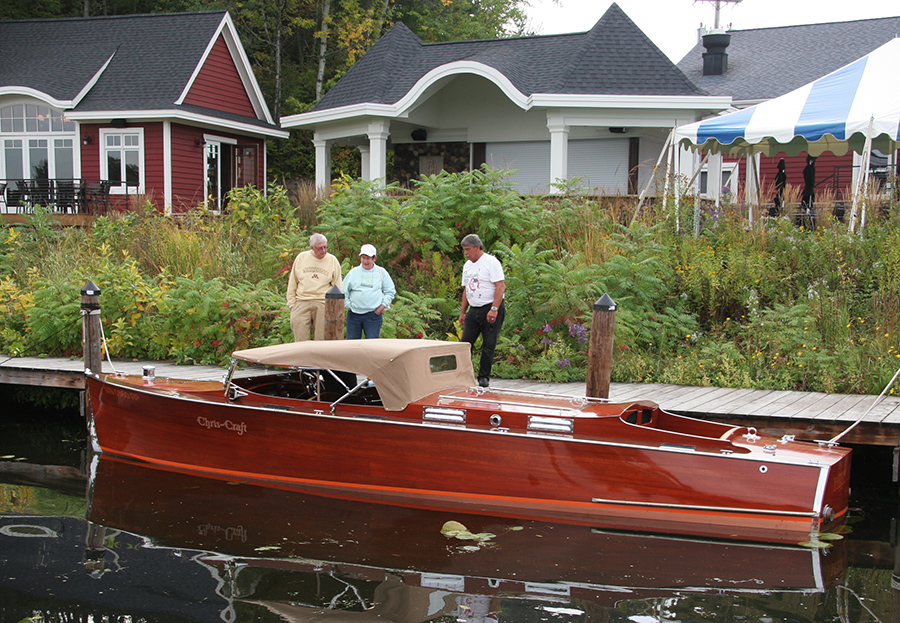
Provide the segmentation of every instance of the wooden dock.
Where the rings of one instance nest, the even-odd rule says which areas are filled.
[[[610,398],[614,403],[645,399],[658,403],[668,411],[737,425],[750,426],[774,435],[793,434],[799,439],[826,440],[843,431],[859,418],[866,416],[841,442],[848,444],[890,446],[900,455],[900,396],[887,396],[869,411],[877,397],[868,395],[856,395],[650,384],[611,383]],[[84,364],[82,359],[32,357],[0,358],[0,383],[76,389],[84,389]],[[113,360],[103,362],[103,371],[141,374],[144,365],[155,365],[157,376],[210,380],[222,380],[225,370],[215,366],[176,365],[165,362]],[[540,383],[535,381],[494,379],[491,384],[498,389],[510,389],[584,396],[586,383]],[[250,368],[238,372],[243,376],[259,372]]]

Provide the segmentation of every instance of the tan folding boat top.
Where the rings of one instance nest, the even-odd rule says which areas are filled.
[[[327,369],[354,373],[372,379],[386,409],[393,411],[402,410],[410,403],[429,394],[454,388],[475,386],[475,381],[469,343],[413,339],[363,339],[348,340],[304,341],[235,351],[232,356],[236,359],[255,364],[277,367]]]

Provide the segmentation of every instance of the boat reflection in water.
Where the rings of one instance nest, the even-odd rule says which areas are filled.
[[[106,456],[94,458],[88,496],[88,516],[95,545],[93,564],[100,568],[119,552],[104,551],[105,533],[116,530],[145,536],[144,549],[197,550],[191,558],[217,578],[215,593],[207,598],[223,604],[220,617],[231,622],[241,607],[264,607],[284,620],[301,621],[329,609],[345,610],[338,620],[414,622],[451,614],[473,620],[500,620],[500,598],[537,598],[560,608],[604,609],[625,600],[698,592],[822,592],[833,586],[846,569],[846,555],[841,541],[826,552],[792,545],[697,539],[596,529],[587,526],[538,522],[371,503],[314,495],[290,489],[223,480],[156,468]],[[441,531],[447,521],[458,521],[457,531],[448,535]]]

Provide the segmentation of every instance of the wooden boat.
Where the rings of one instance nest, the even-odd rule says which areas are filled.
[[[92,414],[92,436],[99,451],[178,469],[190,469],[232,479],[281,483],[350,498],[641,530],[782,541],[808,540],[811,532],[833,531],[848,511],[850,451],[839,446],[768,437],[750,428],[725,425],[671,414],[648,400],[617,404],[597,399],[476,388],[467,344],[432,340],[378,340],[303,342],[237,351],[234,360],[286,369],[248,378],[236,378],[233,364],[222,383],[123,375],[86,373]]]

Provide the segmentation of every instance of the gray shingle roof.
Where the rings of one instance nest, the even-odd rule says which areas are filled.
[[[616,4],[612,4],[593,28],[585,33],[425,44],[401,22],[390,29],[312,109],[318,111],[364,103],[393,104],[406,95],[419,79],[435,68],[458,61],[470,61],[485,64],[502,73],[524,95],[543,94],[644,95],[691,96],[706,94],[689,80],[644,34]]]
[[[0,86],[31,87],[60,100],[72,100],[112,56],[112,61],[74,111],[186,110],[190,107],[175,104],[187,84],[226,15],[225,11],[202,12],[12,21],[0,22]],[[220,111],[206,110],[209,115],[224,118],[234,118]],[[257,119],[242,117],[242,121],[253,124]]]
[[[900,34],[900,17],[854,21],[729,31],[732,36],[728,49],[728,69],[722,76],[702,76],[704,46],[700,42],[678,63],[678,67],[701,88],[713,95],[731,95],[735,101],[762,100],[780,96],[819,78],[863,56]]]

